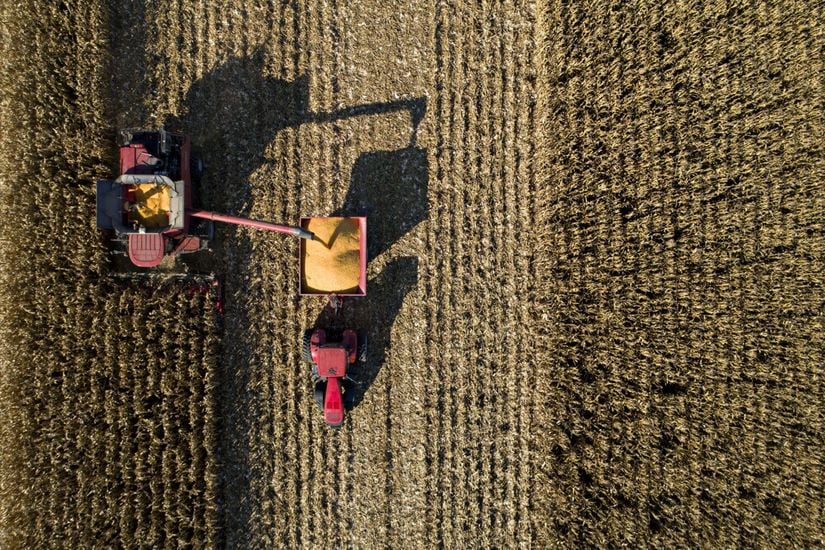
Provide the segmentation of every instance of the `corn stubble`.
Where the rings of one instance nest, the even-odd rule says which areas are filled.
[[[381,1],[282,3],[184,1],[42,5],[3,9],[2,198],[2,267],[2,478],[0,546],[51,541],[287,547],[656,546],[814,545],[823,543],[823,296],[825,261],[821,10],[806,4],[635,3],[621,6],[521,2],[413,4],[396,11]],[[404,225],[414,199],[427,204],[397,241],[384,243],[369,265],[368,297],[347,315],[370,336],[371,382],[340,432],[327,431],[309,392],[308,367],[299,361],[299,336],[319,315],[321,300],[296,300],[295,242],[244,229],[221,228],[212,262],[221,269],[228,302],[219,354],[208,296],[111,282],[104,250],[93,228],[91,180],[111,171],[112,117],[118,126],[175,121],[192,134],[209,167],[203,183],[203,201],[213,208],[295,223],[300,216],[340,214],[350,187],[373,186],[350,206],[402,205],[389,220],[373,209],[368,221],[376,235]],[[427,110],[411,146],[409,114],[386,113],[294,125],[295,115],[398,98],[426,96]]]

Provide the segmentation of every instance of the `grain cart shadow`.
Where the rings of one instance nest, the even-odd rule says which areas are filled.
[[[349,394],[347,398],[350,409],[359,406],[378,375],[385,361],[391,338],[391,332],[394,322],[407,295],[418,285],[418,258],[409,256],[394,258],[378,276],[367,281],[368,296],[350,307],[345,306],[340,314],[336,314],[329,308],[324,308],[317,318],[313,326],[339,331],[345,328],[354,328],[361,337],[366,337],[367,349],[366,360],[351,367],[347,373],[352,380],[345,380],[345,388]]]

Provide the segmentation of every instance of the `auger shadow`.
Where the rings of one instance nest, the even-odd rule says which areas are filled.
[[[229,209],[234,214],[245,214],[251,207],[251,193],[246,179],[263,164],[265,150],[280,130],[309,123],[326,123],[355,117],[374,116],[401,111],[409,112],[412,130],[409,147],[400,151],[399,162],[404,161],[404,155],[423,155],[426,162],[426,152],[415,147],[418,128],[426,110],[426,98],[418,97],[370,103],[321,112],[309,110],[309,76],[302,75],[291,81],[266,76],[263,49],[248,57],[232,58],[215,68],[192,85],[186,94],[182,114],[167,121],[169,129],[179,129],[193,136],[193,148],[201,152],[208,167],[207,175],[201,185],[202,202],[215,209]],[[374,170],[378,157],[364,159],[366,170]],[[226,185],[232,185],[233,193],[225,193]],[[386,158],[392,164],[394,159]]]

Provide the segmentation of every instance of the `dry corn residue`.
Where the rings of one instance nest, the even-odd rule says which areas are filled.
[[[169,219],[167,214],[170,208],[170,191],[168,186],[149,183],[140,184],[135,187],[135,197],[137,208],[136,220],[147,228],[157,228],[169,225]]]
[[[303,262],[303,289],[309,293],[354,293],[358,291],[360,272],[360,227],[357,219],[351,218],[331,217],[327,218],[311,218],[305,228],[315,234],[313,241],[306,241]]]

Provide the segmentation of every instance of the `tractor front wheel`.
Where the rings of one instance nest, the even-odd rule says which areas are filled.
[[[326,385],[324,381],[319,380],[314,386],[313,390],[313,394],[314,400],[320,409],[323,411],[324,407],[324,401]]]
[[[357,360],[359,363],[364,364],[367,362],[367,335],[363,335],[359,338],[358,345],[358,349]]]
[[[354,387],[350,385],[346,385],[344,388],[343,400],[344,406],[346,410],[351,410],[354,406],[357,399],[357,395]]]
[[[312,363],[311,348],[311,339],[313,331],[310,329],[304,331],[302,342],[302,360],[308,363]]]

